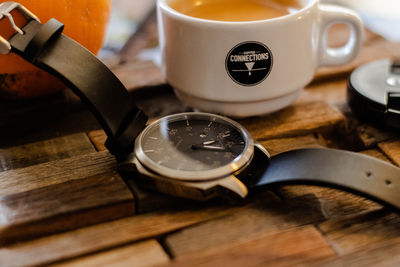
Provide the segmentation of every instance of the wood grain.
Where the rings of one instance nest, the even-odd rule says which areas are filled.
[[[399,215],[384,209],[382,210],[378,210],[355,216],[350,216],[346,218],[340,218],[329,220],[318,225],[318,227],[330,244],[335,247],[336,252],[340,255],[343,255],[362,250],[367,247],[392,240],[400,237],[400,228],[399,230],[400,219]]]
[[[321,136],[309,135],[305,135],[307,136],[302,136],[289,138],[271,139],[272,140],[261,141],[261,143],[268,151],[272,156],[288,151],[296,149],[305,148],[321,148],[325,146],[325,142]]]
[[[130,216],[135,214],[135,204],[133,196],[120,177],[119,174],[115,173],[106,173],[82,179],[74,180],[29,191],[6,196],[0,198],[0,212],[1,216],[0,229],[0,244],[13,243],[18,241],[51,234],[124,217]]]
[[[339,190],[332,189],[324,187],[312,186],[285,186],[276,190],[278,194],[287,201],[296,201],[300,203],[305,207],[314,207],[315,209],[319,209],[326,219],[336,218],[340,218],[344,216],[356,214],[368,211],[380,209],[382,206],[370,200]]]
[[[186,254],[198,252],[210,248],[216,248],[227,244],[240,242],[253,239],[261,235],[274,233],[299,226],[318,222],[324,220],[324,217],[319,210],[314,207],[301,206],[297,201],[281,201],[269,192],[266,191],[254,197],[250,204],[225,217],[213,220],[184,229],[176,233],[167,236],[164,242],[170,253],[175,257],[179,257]]]
[[[393,164],[389,158],[379,150],[377,149],[371,149],[369,150],[361,151],[360,153],[382,160],[389,163]]]
[[[102,173],[115,171],[116,165],[116,161],[114,157],[107,152],[97,152],[93,153],[66,159],[41,164],[24,168],[2,172],[0,172],[0,196],[5,196],[33,190],[39,188],[57,184],[73,180],[76,180],[97,175]]]
[[[107,139],[107,137],[104,131],[105,130],[96,130],[88,133],[88,136],[90,140],[95,147],[97,151],[105,151],[108,149],[105,147],[105,143]]]
[[[374,126],[367,123],[361,121],[355,116],[347,105],[345,104],[339,107],[339,108],[346,117],[346,127],[339,129],[338,135],[347,140],[347,142],[352,144],[356,150],[363,150],[372,149],[376,147],[379,143],[387,141],[392,140],[398,136],[396,132],[378,128]]]
[[[105,266],[106,267],[130,266],[141,267],[159,265],[167,263],[170,261],[168,256],[160,245],[156,240],[150,240],[148,241],[140,242],[135,244],[122,247],[103,252],[62,263],[53,265],[51,266],[59,267],[78,266],[91,267],[89,266],[98,267]]]
[[[384,142],[379,144],[379,148],[397,165],[400,166],[400,140],[395,140],[397,141]]]
[[[308,265],[313,267],[322,266],[328,267],[343,266],[361,267],[364,266],[399,266],[400,262],[400,239],[386,242],[382,244],[364,248],[362,250],[339,257],[320,261],[314,264]]]
[[[167,266],[265,266],[292,266],[302,264],[309,264],[315,261],[335,256],[335,253],[317,230],[312,225],[283,232],[266,235],[262,235],[251,241],[239,242],[225,246],[209,248],[203,251],[180,257]]]
[[[311,133],[329,131],[343,123],[345,119],[341,112],[328,104],[321,102],[312,102],[310,103],[293,105],[281,111],[264,117],[255,117],[238,121],[247,128],[254,138],[258,140],[263,140],[277,138],[291,137],[301,135],[305,135]]]
[[[191,208],[170,209],[165,211],[131,217],[67,232],[5,247],[0,249],[0,259],[4,262],[11,266],[43,265],[78,257],[133,243],[133,242],[151,238],[156,238],[183,228],[215,218],[221,217],[236,211],[237,207],[221,206],[212,206],[206,207],[191,205]]]
[[[86,154],[95,152],[95,151],[90,141],[85,133],[79,133],[72,135],[47,140],[24,145],[5,149],[0,149],[0,171],[4,171],[14,169],[25,167],[42,163]]]
[[[307,86],[301,93],[299,98],[295,103],[307,103],[311,102],[322,101],[334,106],[339,106],[345,104],[347,99],[347,78],[340,78],[327,82],[314,82]]]

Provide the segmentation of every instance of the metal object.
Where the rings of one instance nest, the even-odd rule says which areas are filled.
[[[164,176],[179,180],[190,181],[200,181],[218,179],[216,178],[224,177],[237,171],[247,164],[252,158],[254,151],[254,141],[250,135],[239,123],[224,117],[212,114],[196,112],[190,113],[182,113],[165,117],[153,123],[144,130],[136,140],[135,149],[135,154],[139,161],[148,168],[155,172]],[[160,124],[164,122],[184,121],[188,119],[201,119],[207,121],[210,123],[214,122],[228,125],[239,132],[245,144],[243,151],[229,164],[218,168],[207,170],[197,171],[187,171],[168,168],[156,163],[147,156],[143,148],[144,139],[149,131],[156,127],[160,127]]]
[[[356,69],[351,75],[348,86],[348,102],[353,111],[361,118],[370,123],[380,126],[400,129],[400,64],[399,60],[384,59],[368,63]]]
[[[1,20],[6,17],[8,18],[10,22],[12,27],[15,31],[17,33],[23,35],[24,33],[21,28],[20,28],[16,25],[11,13],[14,10],[18,10],[28,21],[33,20],[40,22],[40,20],[31,12],[19,3],[9,1],[1,4],[0,5],[0,20]],[[11,50],[11,46],[9,42],[4,37],[0,36],[0,54],[5,54],[3,55],[9,54]]]

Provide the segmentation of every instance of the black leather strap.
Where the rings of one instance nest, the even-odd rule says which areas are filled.
[[[400,169],[392,165],[380,160],[371,157],[356,153],[338,150],[326,149],[300,149],[280,154],[271,158],[269,165],[264,171],[260,179],[254,180],[247,184],[250,187],[263,189],[265,186],[269,188],[274,185],[284,185],[293,184],[325,186],[339,189],[367,197],[380,203],[400,209]]]
[[[147,117],[135,104],[129,93],[120,81],[98,58],[85,48],[76,42],[62,34],[63,24],[54,19],[52,19],[44,25],[34,20],[29,21],[23,29],[25,35],[15,34],[9,41],[12,47],[12,51],[38,67],[58,77],[76,94],[87,104],[102,126],[108,137],[106,147],[121,160],[132,151],[135,139],[145,126]]]

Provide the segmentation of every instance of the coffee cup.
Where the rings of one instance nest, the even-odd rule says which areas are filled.
[[[295,101],[304,87],[312,80],[316,70],[320,67],[346,64],[355,58],[360,50],[363,37],[363,23],[355,12],[339,6],[321,4],[319,0],[297,0],[298,7],[288,6],[289,12],[272,18],[265,15],[265,18],[242,17],[235,20],[235,11],[227,18],[211,18],[180,10],[175,5],[177,0],[157,0],[160,47],[162,52],[163,72],[168,82],[174,89],[176,94],[184,103],[198,110],[236,117],[246,117],[267,114],[282,109]],[[350,30],[348,42],[344,46],[336,48],[329,47],[327,40],[330,27],[335,24],[347,24]],[[200,6],[214,0],[186,0]],[[287,0],[264,0],[264,2],[291,2]],[[252,0],[262,4],[260,0]],[[238,2],[247,0],[234,0]]]

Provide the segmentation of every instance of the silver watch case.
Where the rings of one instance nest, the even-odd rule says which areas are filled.
[[[129,174],[131,178],[137,180],[141,186],[149,189],[170,195],[195,200],[204,201],[219,197],[232,200],[240,200],[245,198],[248,194],[248,189],[244,183],[235,176],[248,167],[253,159],[253,156],[247,164],[237,171],[216,179],[199,181],[186,181],[162,176],[148,169],[139,161],[133,152],[125,162],[120,163],[119,170]],[[267,150],[260,143],[255,143],[254,148],[259,150],[269,158],[271,158]]]
[[[147,168],[160,175],[174,179],[185,181],[198,181],[213,180],[235,172],[244,167],[251,159],[254,153],[254,143],[253,139],[244,127],[238,123],[228,118],[212,114],[197,112],[190,112],[188,113],[181,113],[165,117],[154,122],[143,130],[140,135],[136,139],[134,152],[138,161],[142,163]],[[224,123],[228,123],[238,131],[239,131],[246,141],[246,146],[242,153],[233,161],[229,164],[215,169],[198,172],[177,170],[164,167],[149,159],[144,152],[142,145],[143,138],[152,128],[160,125],[162,121],[169,120],[167,121],[172,122],[184,119],[188,119],[190,117],[191,119],[202,118],[213,118],[214,121],[219,121]]]
[[[220,116],[212,114],[197,112],[182,113],[166,117],[154,122],[143,130],[140,135],[136,138],[134,151],[125,162],[120,163],[119,170],[130,174],[132,179],[139,181],[139,184],[151,189],[171,195],[190,199],[201,200],[206,200],[218,197],[222,197],[232,199],[244,199],[248,194],[248,189],[244,183],[236,177],[237,175],[247,168],[248,168],[255,154],[255,149],[259,150],[269,158],[271,158],[267,150],[260,144],[255,142],[245,128],[238,123],[230,119]],[[167,120],[170,122],[190,118],[209,118],[229,124],[238,130],[246,141],[246,145],[243,151],[232,163],[213,170],[197,172],[174,170],[158,165],[146,156],[141,145],[144,137],[148,131],[157,126],[163,121]]]

